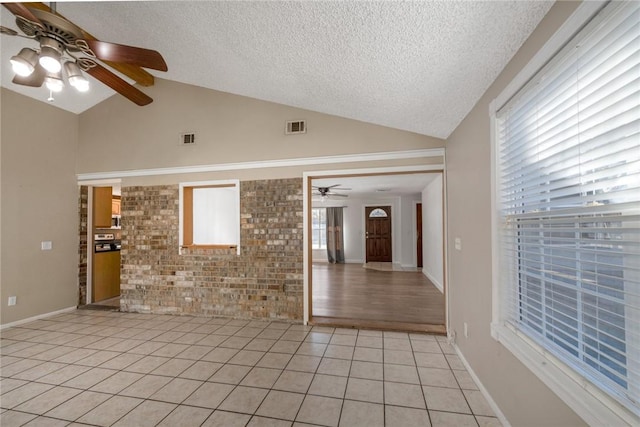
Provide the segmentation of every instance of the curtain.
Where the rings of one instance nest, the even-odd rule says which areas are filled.
[[[340,264],[345,262],[344,256],[343,233],[343,207],[327,207],[326,212],[327,252],[328,262],[333,263],[338,263]]]

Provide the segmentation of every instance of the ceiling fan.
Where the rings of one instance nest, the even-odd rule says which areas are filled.
[[[311,186],[315,190],[312,195],[315,196],[320,196],[321,200],[325,200],[332,197],[348,197],[348,195],[334,192],[334,188],[336,190],[347,191],[352,189],[348,188],[341,187],[341,184],[335,184],[333,185],[324,187],[318,186]]]
[[[41,3],[2,3],[15,16],[17,26],[24,35],[10,28],[0,26],[0,33],[35,40],[39,45],[38,50],[26,47],[10,59],[15,73],[12,83],[34,87],[45,85],[52,92],[60,91],[64,87],[63,70],[69,84],[81,92],[89,89],[89,82],[81,73],[85,72],[138,105],[143,106],[154,101],[150,97],[99,63],[98,60],[116,70],[131,78],[143,86],[152,86],[155,78],[141,67],[167,72],[167,66],[161,54],[153,50],[101,41],[57,13],[55,2],[50,2],[51,7]]]

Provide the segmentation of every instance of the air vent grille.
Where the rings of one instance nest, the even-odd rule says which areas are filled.
[[[293,121],[289,121],[286,123],[285,134],[302,134],[306,133],[306,122],[303,120],[297,120]]]
[[[185,133],[181,134],[180,139],[181,145],[191,145],[195,144],[195,133]]]

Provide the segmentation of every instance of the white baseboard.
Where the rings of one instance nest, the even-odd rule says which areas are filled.
[[[441,293],[444,293],[444,288],[442,283],[441,283],[437,280],[423,267],[422,271],[425,276],[430,280]]]
[[[44,318],[73,311],[74,311],[78,308],[76,306],[72,306],[52,312],[42,314],[23,319],[12,322],[5,324],[0,325],[0,330],[8,328],[17,326]]]
[[[450,338],[450,342],[454,348],[458,356],[474,381],[478,387],[480,391],[485,398],[491,408],[504,427],[511,427],[511,425],[496,403],[492,398],[488,391],[483,385],[463,355],[461,351],[455,342],[451,342]]]

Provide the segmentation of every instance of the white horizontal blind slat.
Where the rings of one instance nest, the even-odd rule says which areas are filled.
[[[640,6],[637,2],[611,3],[496,114],[498,146],[500,234],[501,281],[503,320],[526,334],[635,413],[640,415],[640,328],[635,326],[640,320]]]

